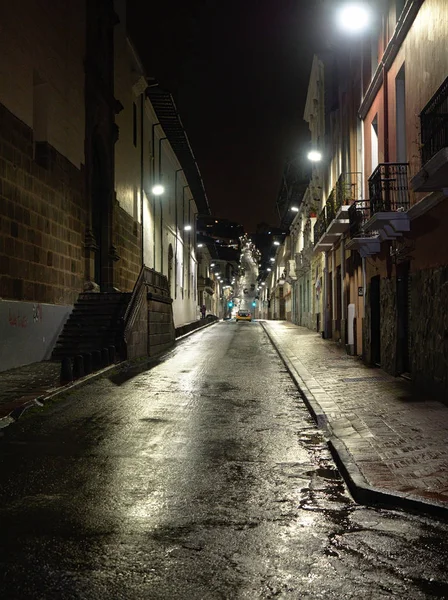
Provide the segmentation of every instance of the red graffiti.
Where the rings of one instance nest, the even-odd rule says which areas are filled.
[[[26,328],[28,324],[27,322],[27,318],[24,314],[22,317],[18,311],[17,314],[18,315],[11,313],[11,309],[9,312],[9,322],[10,326],[24,328]]]

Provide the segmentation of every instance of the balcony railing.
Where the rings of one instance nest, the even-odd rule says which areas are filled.
[[[440,87],[429,102],[422,111],[420,115],[421,129],[421,138],[422,146],[421,150],[422,158],[422,166],[426,164],[434,155],[442,149],[448,146],[448,77]]]
[[[325,205],[324,210],[326,213],[326,220],[327,226],[336,216],[337,211],[336,204],[336,195],[334,187],[329,196]]]
[[[198,276],[198,283],[199,287],[209,288],[210,289],[214,291],[215,287],[215,282],[211,278],[202,276]]]
[[[408,163],[383,163],[378,165],[368,181],[369,193],[372,215],[381,212],[390,212],[405,211],[410,207],[410,203],[408,181]]]
[[[317,220],[314,226],[314,245],[316,245],[324,234],[327,228],[327,224],[326,207],[324,207]]]
[[[350,225],[350,236],[352,239],[357,237],[370,236],[371,234],[366,234],[364,230],[364,226],[371,216],[371,211],[370,202],[365,200],[358,201],[355,201],[348,209]]]
[[[362,173],[356,172],[349,172],[347,173],[342,173],[337,182],[335,188],[335,200],[336,212],[343,206],[351,205],[354,202],[360,199],[362,186]]]

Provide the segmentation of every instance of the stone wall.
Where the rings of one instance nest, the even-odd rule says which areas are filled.
[[[436,393],[446,400],[448,392],[448,266],[444,266],[436,268],[412,272],[411,289],[410,332],[411,336],[411,368],[412,378],[416,383],[427,391]]]
[[[137,307],[132,326],[129,330],[127,336],[125,333],[126,355],[126,359],[132,359],[149,355],[148,354],[148,314],[146,296],[146,289],[144,285],[140,290],[140,296]]]
[[[151,297],[148,301],[148,327],[149,349],[149,355],[154,356],[168,349],[174,344],[175,338],[175,331],[174,327],[171,300],[167,301],[162,301],[162,299]]]
[[[47,143],[33,149],[33,130],[14,115],[0,103],[0,298],[54,304],[72,305],[83,285],[84,265],[82,253],[86,218],[83,170],[77,168]]]
[[[380,288],[380,311],[381,333],[381,367],[390,374],[396,375],[396,360],[397,338],[397,317],[396,294],[396,277],[389,279],[385,278],[381,279]]]

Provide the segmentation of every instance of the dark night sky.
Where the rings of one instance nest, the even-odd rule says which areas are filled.
[[[211,208],[215,215],[242,223],[249,232],[255,230],[256,224],[262,221],[277,224],[275,206],[284,160],[300,152],[309,138],[303,114],[313,49],[310,31],[315,15],[312,10],[320,0],[229,0],[225,3],[214,0],[168,0],[142,3],[136,0],[128,0],[128,29],[149,75],[157,78],[164,87],[172,92],[191,143],[200,169]]]

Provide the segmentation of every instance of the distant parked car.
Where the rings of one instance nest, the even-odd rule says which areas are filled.
[[[250,312],[246,310],[239,310],[236,315],[236,321],[252,321],[252,317]]]

